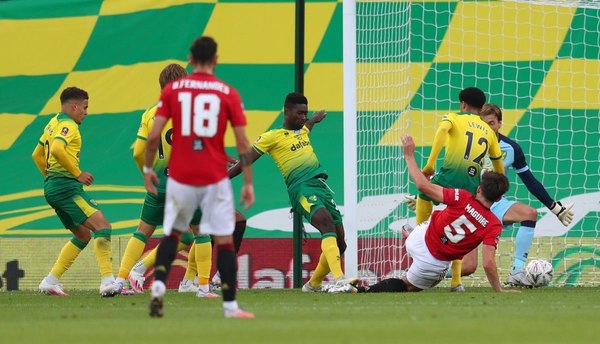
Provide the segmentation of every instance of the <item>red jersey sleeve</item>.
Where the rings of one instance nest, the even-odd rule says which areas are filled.
[[[171,84],[168,85],[168,86],[164,88],[161,94],[157,107],[156,116],[160,116],[170,118],[172,115],[172,111],[170,102],[168,101],[169,97],[169,95],[172,91]]]
[[[469,198],[467,197],[471,194],[464,190],[452,188],[445,188],[444,186],[443,191],[443,203],[450,206],[459,204],[463,202]],[[467,195],[464,194],[466,193]]]
[[[242,104],[241,98],[238,92],[233,88],[231,88],[230,100],[231,102],[231,114],[230,121],[232,127],[241,126],[246,126],[247,123]]]
[[[499,223],[494,223],[489,225],[490,228],[488,229],[487,233],[483,239],[482,243],[485,245],[489,245],[492,246],[497,247],[502,230],[502,225]]]

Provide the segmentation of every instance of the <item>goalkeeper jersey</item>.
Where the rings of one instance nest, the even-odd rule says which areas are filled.
[[[253,145],[255,150],[262,155],[266,153],[271,156],[282,174],[289,189],[301,182],[319,176],[327,177],[326,171],[320,164],[311,144],[309,136],[310,130],[304,125],[300,130],[290,130],[282,128],[270,130],[264,133],[257,138]]]
[[[529,170],[523,151],[519,144],[507,137],[499,133],[498,132],[498,137],[500,148],[502,152],[503,160],[503,164],[507,173],[508,168],[512,167],[518,175],[519,174]],[[484,167],[488,169],[494,169],[488,155],[485,162]]]
[[[505,171],[507,172],[509,167],[512,167],[531,193],[548,208],[552,207],[554,200],[548,193],[544,187],[535,177],[527,164],[524,153],[520,145],[513,140],[499,133],[498,134],[499,143],[503,156],[503,163]],[[484,167],[488,169],[493,169],[493,166],[490,160],[486,158],[486,161]]]
[[[54,157],[50,152],[50,148],[55,140],[63,141],[65,145],[65,150],[67,154],[67,158],[79,169],[80,158],[79,160],[82,143],[82,139],[78,124],[67,114],[60,112],[51,119],[46,126],[39,140],[39,144],[44,147],[46,159],[46,175],[48,178],[55,177],[66,177],[76,179],[77,177],[72,174],[63,167]]]

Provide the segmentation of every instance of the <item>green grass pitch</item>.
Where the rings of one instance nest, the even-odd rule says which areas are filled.
[[[306,294],[296,290],[243,290],[237,295],[242,306],[256,313],[256,319],[223,319],[221,299],[197,299],[194,294],[180,294],[171,290],[165,298],[165,317],[157,319],[147,315],[148,294],[101,299],[95,292],[73,292],[67,297],[53,297],[30,292],[0,292],[0,343],[169,343],[187,342],[202,343],[465,343],[590,343],[597,341],[600,310],[600,288],[544,288],[529,290],[516,294],[500,294],[492,292],[490,288],[470,288],[463,294],[449,293],[446,288],[437,288],[426,292],[395,294]]]

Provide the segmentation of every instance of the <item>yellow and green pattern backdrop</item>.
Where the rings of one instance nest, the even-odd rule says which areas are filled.
[[[264,131],[281,124],[281,111],[284,98],[294,88],[294,2],[210,1],[9,1],[0,3],[0,39],[3,49],[0,71],[0,153],[6,167],[3,172],[0,201],[0,236],[7,237],[34,235],[67,235],[52,212],[46,208],[42,193],[43,180],[29,157],[45,124],[60,108],[58,96],[64,87],[77,86],[90,92],[89,115],[81,126],[84,143],[81,154],[81,168],[95,175],[95,185],[88,189],[99,202],[119,235],[130,232],[136,227],[143,191],[142,179],[133,162],[131,146],[134,141],[142,111],[156,103],[159,94],[158,75],[163,67],[172,62],[186,64],[190,42],[199,35],[210,35],[217,39],[219,46],[219,64],[216,75],[240,90],[248,118],[248,136],[252,140]],[[314,145],[321,145],[321,158],[330,171],[336,189],[341,189],[341,42],[341,4],[334,1],[309,1],[306,6],[307,23],[306,60],[306,92],[312,109],[327,108],[330,117],[315,132]],[[264,159],[256,166],[257,196],[261,201],[247,216],[265,209],[287,206],[286,188],[273,163]],[[226,143],[231,154],[235,155],[233,135],[228,133]],[[325,132],[335,144],[325,146]]]

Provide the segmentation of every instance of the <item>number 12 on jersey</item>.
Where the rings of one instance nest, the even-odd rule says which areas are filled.
[[[221,100],[216,94],[199,94],[192,98],[192,92],[179,92],[178,99],[181,105],[181,136],[190,136],[192,132],[199,137],[212,137],[217,134],[218,126],[218,118],[220,111]]]

